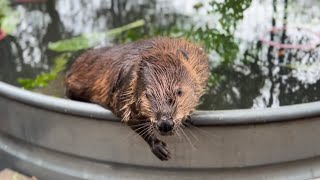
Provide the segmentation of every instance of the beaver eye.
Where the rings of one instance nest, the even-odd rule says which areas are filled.
[[[183,92],[181,89],[178,89],[177,91],[177,95],[180,96],[182,96]]]

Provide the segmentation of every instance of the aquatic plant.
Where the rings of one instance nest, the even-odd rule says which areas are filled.
[[[206,11],[208,15],[214,15],[220,18],[215,26],[209,26],[210,22],[208,22],[203,26],[198,27],[193,24],[190,29],[185,32],[185,36],[190,39],[200,42],[204,45],[208,52],[213,51],[220,56],[220,67],[215,67],[223,69],[227,66],[233,64],[234,60],[235,61],[239,51],[239,47],[238,46],[239,42],[235,39],[234,35],[238,22],[243,19],[243,15],[245,10],[250,6],[252,0],[226,0],[222,2],[217,2],[213,0],[209,2],[210,9]],[[225,78],[224,75],[225,71],[219,71],[212,71],[210,76],[208,86],[212,87],[218,84]],[[202,3],[198,3],[194,5],[194,9],[198,10],[205,7]]]
[[[145,24],[144,20],[137,20],[137,21],[130,23],[126,25],[109,30],[105,32],[96,32],[84,34],[77,37],[69,38],[71,39],[62,40],[55,42],[50,42],[48,46],[49,49],[53,51],[59,52],[72,51],[76,51],[93,47],[97,45],[107,37],[119,35],[120,34],[131,29],[137,28],[142,26]]]
[[[232,63],[236,58],[239,49],[238,44],[233,35],[237,25],[239,21],[243,19],[243,14],[246,9],[250,6],[252,0],[226,0],[222,2],[211,1],[209,4],[210,9],[207,11],[208,15],[212,15],[219,14],[218,24],[214,26],[209,26],[209,22],[206,22],[205,26],[199,27],[192,26],[188,33],[186,35],[190,38],[202,42],[209,51],[213,50],[217,53],[222,57],[222,63],[227,64]],[[200,3],[194,5],[195,9],[203,8],[205,6]]]
[[[29,78],[19,78],[18,81],[22,86],[24,88],[30,90],[40,87],[46,87],[50,81],[54,80],[58,76],[60,72],[64,71],[66,69],[66,65],[71,54],[69,53],[65,53],[58,56],[54,59],[54,66],[52,70],[48,72],[40,74],[33,79]]]
[[[203,8],[207,12],[207,16],[219,17],[217,23],[212,25],[211,19],[208,19],[203,25],[199,25],[196,21],[190,24],[192,20],[191,16],[186,22],[184,18],[174,26],[172,26],[168,29],[163,28],[159,28],[154,30],[152,35],[165,35],[173,37],[184,37],[193,41],[202,43],[208,52],[214,51],[221,57],[220,60],[223,65],[227,65],[231,64],[236,58],[239,49],[238,45],[239,43],[234,36],[234,32],[236,28],[239,21],[243,19],[243,15],[245,10],[250,6],[252,0],[226,0],[222,2],[210,1],[209,0],[208,4],[204,4],[201,2],[194,4],[193,8],[198,11]]]

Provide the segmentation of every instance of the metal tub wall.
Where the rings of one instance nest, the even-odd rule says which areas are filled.
[[[109,111],[96,105],[47,96],[23,90],[4,83],[0,82],[0,162],[0,166],[8,166],[21,171],[41,178],[50,179],[160,179],[166,177],[170,179],[194,179],[200,176],[205,179],[219,178],[226,179],[241,178],[245,179],[276,178],[306,179],[320,176],[320,160],[316,157],[320,156],[320,144],[318,140],[320,136],[320,102],[288,106],[272,109],[215,111],[197,111],[192,118],[192,123],[197,126],[184,129],[192,144],[183,136],[166,137],[165,140],[171,149],[172,159],[166,162],[159,161],[151,152],[147,144]]]

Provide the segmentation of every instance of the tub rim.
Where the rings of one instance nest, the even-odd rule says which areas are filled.
[[[205,110],[197,111],[192,115],[191,120],[192,124],[197,125],[232,125],[249,124],[266,123],[288,121],[313,117],[320,115],[320,101],[315,102],[305,103],[300,104],[283,106],[275,108],[251,109],[220,110]],[[20,102],[24,104],[56,112],[67,114],[110,121],[119,121],[121,120],[110,111],[98,105],[89,103],[81,102],[50,96],[29,91],[0,81],[0,96],[1,96]]]

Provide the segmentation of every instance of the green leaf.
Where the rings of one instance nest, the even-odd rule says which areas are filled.
[[[106,37],[111,36],[115,36],[120,34],[124,32],[125,31],[135,28],[143,26],[145,24],[144,20],[140,20],[133,22],[123,26],[109,30],[105,32],[97,32],[80,35],[81,36],[70,38],[72,39],[63,40],[49,43],[48,48],[51,50],[59,52],[72,51],[76,51],[93,47],[98,44],[106,38]]]
[[[319,67],[319,63],[308,64],[296,63],[292,63],[290,64],[286,64],[281,66],[291,69],[298,69],[306,71],[312,69],[317,69],[315,68]]]
[[[8,34],[12,34],[16,28],[18,23],[19,23],[19,14],[17,12],[13,12],[9,14],[3,18],[1,24],[1,28]]]
[[[4,30],[7,34],[11,34],[16,28],[17,25],[19,21],[19,14],[11,9],[10,5],[8,0],[0,0],[0,28]]]
[[[7,13],[11,11],[11,9],[9,5],[9,1],[7,0],[0,0],[0,18],[7,14]]]
[[[25,78],[18,78],[18,83],[20,83],[21,84],[23,88],[30,90],[34,89],[38,87],[46,87],[50,81],[51,81],[57,78],[58,74],[64,70],[65,70],[67,62],[67,59],[70,58],[71,54],[69,53],[65,53],[61,55],[60,55],[54,59],[54,67],[51,71],[47,73],[43,73],[37,76],[36,77],[35,79]]]
[[[204,6],[205,5],[201,2],[197,2],[199,3],[194,4],[193,8],[197,10],[198,10]]]

